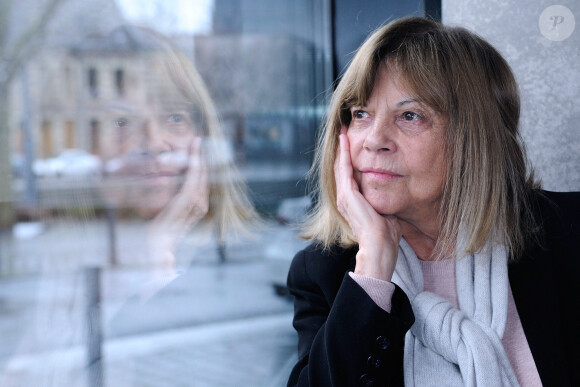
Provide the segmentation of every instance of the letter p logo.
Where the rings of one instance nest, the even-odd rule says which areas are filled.
[[[567,39],[573,33],[575,26],[575,21],[574,16],[571,11],[567,7],[560,5],[554,5],[546,8],[541,14],[539,20],[539,29],[543,36],[553,41],[561,41]]]

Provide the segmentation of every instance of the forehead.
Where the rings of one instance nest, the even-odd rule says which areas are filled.
[[[390,97],[399,97],[416,100],[418,99],[417,93],[416,93],[410,88],[409,84],[403,74],[395,66],[387,66],[386,64],[382,64],[378,69],[374,81],[374,85],[371,92],[370,98],[373,96],[386,94]]]
[[[428,80],[422,80],[424,75],[420,72],[419,74],[408,74],[392,61],[385,61],[379,65],[374,82],[374,86],[371,95],[376,92],[381,92],[380,88],[388,88],[390,99],[399,99],[399,102],[411,102],[419,104],[422,108],[442,116],[444,118],[448,116],[446,108],[446,97],[441,85],[440,81],[431,82]],[[431,81],[436,74],[428,74]]]

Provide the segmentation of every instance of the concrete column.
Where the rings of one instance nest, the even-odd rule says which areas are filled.
[[[529,157],[543,183],[544,188],[555,191],[580,190],[580,103],[580,0],[560,0],[556,1],[532,0],[524,2],[513,0],[442,0],[442,22],[447,25],[461,25],[479,34],[497,48],[511,65],[519,84],[522,102],[522,112],[520,126]],[[546,9],[555,4],[565,7]]]

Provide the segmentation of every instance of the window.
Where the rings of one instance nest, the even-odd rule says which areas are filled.
[[[42,153],[45,157],[49,157],[53,156],[53,140],[52,125],[49,120],[42,120]]]
[[[333,83],[360,39],[383,20],[366,5],[362,11],[369,24],[352,27],[357,10],[347,10],[352,2],[325,0],[226,0],[137,2],[125,0],[100,1],[86,0],[81,8],[66,4],[54,14],[39,6],[38,13],[46,12],[51,23],[36,34],[49,34],[39,56],[29,59],[30,76],[41,84],[65,85],[69,93],[62,103],[50,105],[50,113],[32,99],[30,120],[35,142],[47,172],[35,174],[36,201],[24,201],[33,186],[25,179],[14,176],[11,233],[0,236],[0,290],[3,346],[1,380],[10,380],[14,385],[101,386],[180,385],[235,386],[284,385],[296,355],[296,338],[291,325],[293,305],[285,290],[286,273],[294,253],[306,246],[295,227],[313,202],[307,194],[306,176],[312,162],[315,140]],[[67,65],[60,75],[44,72],[42,60],[63,61]],[[27,9],[14,0],[14,24]],[[53,132],[51,123],[63,123],[63,132]],[[31,89],[31,99],[40,94]],[[15,108],[15,118],[24,114]]]
[[[124,96],[125,92],[125,74],[123,70],[124,69],[117,69],[115,72],[115,84],[117,95],[121,97]]]
[[[101,132],[100,127],[99,121],[93,118],[90,122],[90,126],[91,152],[94,154],[98,155],[100,151]]]
[[[88,73],[88,86],[89,90],[88,90],[91,97],[96,98],[98,95],[98,76],[97,69],[93,68],[89,68]]]
[[[73,148],[76,146],[75,133],[75,126],[73,121],[66,121],[64,126],[65,132],[65,147],[71,149],[69,148]]]

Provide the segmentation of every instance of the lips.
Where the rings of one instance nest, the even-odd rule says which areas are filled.
[[[179,173],[174,172],[154,171],[145,171],[137,175],[146,178],[161,178],[172,177],[180,175]]]
[[[385,169],[375,168],[366,168],[361,170],[361,172],[364,176],[375,179],[382,180],[392,180],[397,179],[403,177],[403,176],[394,172]]]
[[[150,171],[142,174],[133,176],[135,181],[139,181],[147,186],[172,186],[183,179],[185,175],[177,173],[171,173],[159,171],[155,172]]]

